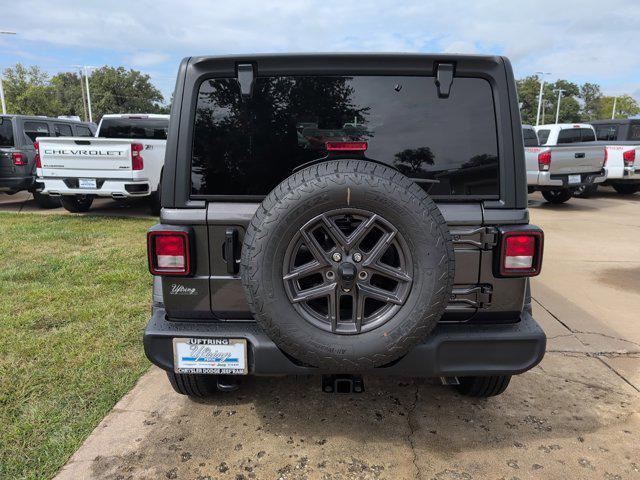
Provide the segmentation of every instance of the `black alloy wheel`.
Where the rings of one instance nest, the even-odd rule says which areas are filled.
[[[313,325],[328,332],[340,334],[357,334],[367,332],[382,325],[392,317],[405,302],[411,289],[413,273],[411,257],[406,243],[397,229],[380,215],[363,209],[342,208],[318,215],[308,221],[292,239],[285,255],[283,277],[288,297],[302,318]]]

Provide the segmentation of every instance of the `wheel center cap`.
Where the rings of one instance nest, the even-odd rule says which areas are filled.
[[[356,279],[357,273],[357,269],[355,265],[348,262],[343,262],[338,267],[338,273],[341,285],[343,289],[348,290],[352,287]]]

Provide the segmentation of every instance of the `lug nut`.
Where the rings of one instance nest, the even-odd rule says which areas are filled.
[[[366,271],[365,272],[364,270],[359,272],[358,276],[361,280],[365,280],[366,279],[368,275]]]
[[[333,271],[327,271],[326,274],[327,279],[331,280],[332,279],[333,279],[335,275]]]
[[[340,262],[342,259],[342,255],[338,252],[334,252],[332,256],[333,261],[338,262]]]
[[[359,262],[362,261],[362,254],[358,252],[357,252],[353,254],[353,259],[355,262]]]

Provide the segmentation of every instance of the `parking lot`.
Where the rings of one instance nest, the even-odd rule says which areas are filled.
[[[514,378],[506,394],[489,400],[471,400],[433,382],[403,378],[365,378],[366,392],[356,396],[330,396],[320,391],[318,377],[250,378],[237,393],[222,395],[211,401],[195,402],[173,393],[162,371],[152,368],[100,424],[61,472],[58,478],[154,478],[227,479],[269,478],[296,479],[426,478],[447,479],[496,478],[582,478],[615,479],[640,478],[640,325],[637,320],[640,309],[640,245],[638,241],[640,196],[623,197],[605,188],[593,199],[573,199],[564,205],[547,205],[538,194],[530,196],[531,220],[547,232],[543,275],[533,280],[534,314],[548,335],[547,356],[532,372]],[[105,199],[90,213],[146,215],[145,205],[122,206]],[[29,200],[1,196],[2,209],[29,209]]]

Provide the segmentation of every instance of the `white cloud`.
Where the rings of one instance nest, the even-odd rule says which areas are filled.
[[[120,53],[122,59],[142,67],[152,66],[157,69],[163,63],[184,56],[203,54],[300,51],[433,51],[503,54],[512,59],[517,77],[541,70],[552,72],[551,78],[561,77],[580,82],[593,81],[613,90],[624,84],[631,92],[640,89],[640,59],[632,40],[637,37],[640,2],[632,0],[586,0],[563,2],[555,0],[538,0],[531,2],[488,0],[474,2],[430,0],[382,1],[301,0],[294,2],[289,1],[237,0],[230,2],[199,0],[176,1],[160,0],[97,2],[57,1],[54,9],[45,0],[22,0],[3,10],[3,23],[18,31],[20,41],[25,40],[42,54],[50,46],[59,49],[103,48]],[[47,11],[42,15],[32,15],[39,11]]]
[[[155,66],[169,60],[170,56],[166,54],[158,52],[139,52],[134,54],[127,58],[127,63],[135,68]]]
[[[443,47],[442,51],[445,53],[459,53],[474,54],[479,52],[476,47],[473,43],[465,41],[453,41]]]

